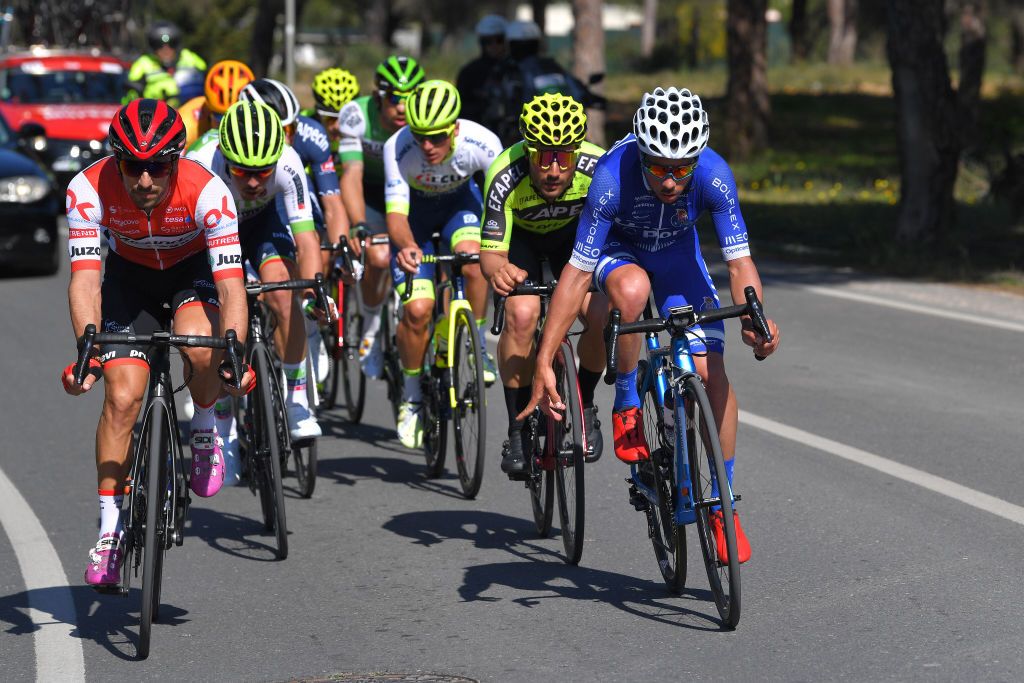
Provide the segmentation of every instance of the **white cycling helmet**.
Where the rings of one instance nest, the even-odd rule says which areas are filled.
[[[504,36],[506,32],[507,21],[501,16],[496,14],[489,14],[480,19],[475,28],[475,32],[478,37]]]
[[[258,102],[267,105],[279,115],[283,126],[287,126],[294,122],[299,114],[299,103],[293,91],[283,83],[274,79],[262,78],[249,83],[239,92],[239,99]]]
[[[659,87],[651,93],[645,93],[633,120],[634,132],[640,151],[647,155],[676,160],[696,157],[707,147],[710,131],[707,113],[702,107],[700,99],[688,90],[671,87],[666,90]]]
[[[510,41],[539,41],[543,37],[539,27],[534,21],[513,21],[508,23],[505,31],[506,39]]]

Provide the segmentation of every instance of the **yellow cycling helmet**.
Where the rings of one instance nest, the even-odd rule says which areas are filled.
[[[338,116],[341,109],[359,93],[359,86],[357,78],[349,71],[336,67],[323,70],[314,77],[312,88],[316,104],[316,112],[323,116]]]
[[[572,97],[556,93],[537,95],[523,106],[519,122],[520,131],[528,144],[551,147],[577,145],[585,139],[587,130],[587,117],[582,105]]]
[[[237,100],[242,88],[255,79],[254,74],[248,66],[238,60],[223,60],[212,65],[206,75],[204,86],[204,92],[208,110],[216,114],[223,115]]]
[[[422,83],[410,96],[406,105],[406,119],[411,130],[415,132],[431,132],[444,130],[455,123],[461,110],[461,101],[459,93],[454,85],[444,80],[432,80]]]

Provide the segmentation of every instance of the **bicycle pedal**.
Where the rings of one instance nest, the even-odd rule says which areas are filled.
[[[635,485],[631,485],[629,492],[629,501],[636,511],[646,512],[648,509],[648,501],[638,490]]]

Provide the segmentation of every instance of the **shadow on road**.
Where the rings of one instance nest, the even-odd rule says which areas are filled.
[[[399,483],[418,490],[427,491],[462,500],[461,490],[456,477],[450,473],[439,479],[428,479],[425,475],[426,470],[424,456],[418,451],[412,451],[403,448],[401,452],[407,458],[395,457],[344,456],[339,458],[324,459],[318,460],[318,476],[333,480],[340,485],[355,486],[359,480],[373,479],[391,483]]]
[[[192,506],[189,509],[189,524],[186,529],[185,537],[186,543],[192,538],[202,540],[215,549],[242,559],[265,562],[277,561],[274,547],[256,538],[274,538],[274,531],[266,531],[262,522],[257,518],[261,515],[258,499],[253,497],[253,517],[246,517],[209,508]]]
[[[127,596],[100,595],[86,585],[38,589],[0,597],[0,625],[6,624],[5,633],[13,635],[31,635],[40,629],[29,617],[29,600],[35,609],[43,609],[47,605],[66,605],[66,598],[53,592],[70,591],[74,605],[74,613],[51,610],[47,612],[54,621],[78,627],[71,631],[71,636],[95,642],[120,659],[135,660],[138,641],[139,611],[141,604],[141,590],[134,586]],[[188,611],[162,602],[158,626],[176,626],[187,622]],[[159,637],[154,632],[154,642]]]
[[[505,586],[523,595],[511,599],[524,607],[534,607],[543,600],[557,598],[604,603],[644,619],[695,630],[716,631],[721,629],[710,590],[686,588],[681,596],[671,596],[661,582],[579,566],[565,565],[560,554],[539,544],[534,525],[530,520],[489,512],[453,511],[423,511],[399,515],[386,522],[383,528],[411,539],[416,544],[428,546],[451,540],[469,541],[477,548],[504,550],[520,559],[516,561],[479,565],[466,568],[459,594],[463,601],[497,601],[504,598],[485,595],[491,588]]]

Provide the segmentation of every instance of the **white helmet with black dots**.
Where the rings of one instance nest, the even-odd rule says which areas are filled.
[[[640,106],[634,115],[633,124],[634,132],[640,151],[646,155],[676,160],[696,157],[707,147],[710,131],[707,113],[703,108],[699,97],[692,94],[689,90],[672,87],[665,89],[658,87],[651,93],[645,93]]]

